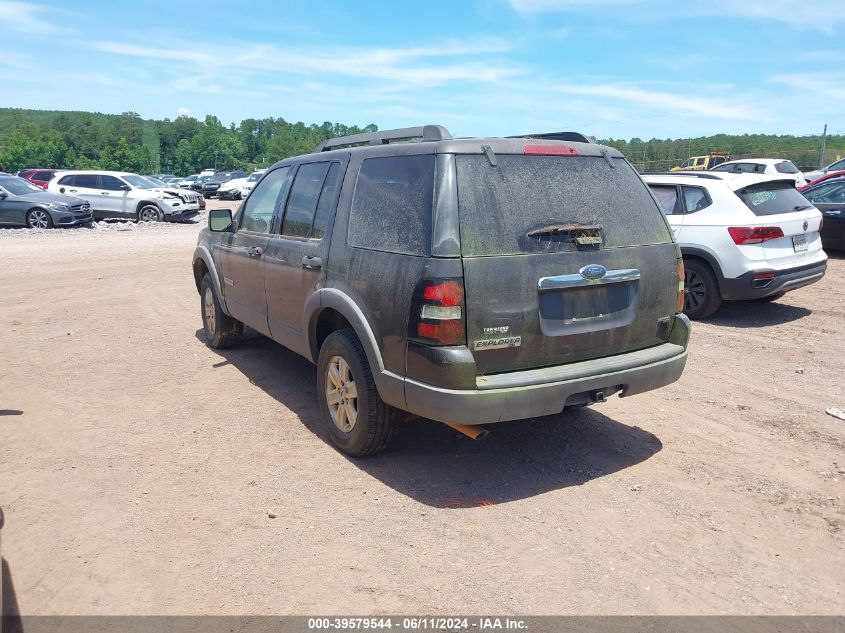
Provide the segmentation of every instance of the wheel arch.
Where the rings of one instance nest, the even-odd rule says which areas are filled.
[[[194,252],[192,268],[196,287],[199,293],[201,289],[202,280],[205,274],[209,274],[221,306],[225,313],[230,317],[226,304],[225,296],[222,290],[221,279],[211,253],[205,245],[198,245]]]
[[[716,257],[707,251],[699,248],[681,246],[681,253],[684,259],[690,258],[694,258],[702,260],[710,267],[713,272],[721,293],[723,289],[724,283],[724,275]]]

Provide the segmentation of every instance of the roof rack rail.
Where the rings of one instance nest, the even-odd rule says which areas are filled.
[[[700,171],[688,171],[678,170],[680,171],[660,172],[645,172],[641,175],[675,176],[676,175],[706,179],[714,179],[718,180],[722,179],[722,176],[711,173],[703,173]]]
[[[545,140],[555,140],[572,142],[591,143],[595,143],[590,138],[578,132],[568,131],[563,131],[561,132],[541,133],[512,136],[508,138],[544,139]]]
[[[329,139],[318,144],[314,149],[314,153],[346,147],[366,145],[381,145],[393,142],[426,142],[452,139],[452,135],[444,126],[436,125],[424,125],[426,126],[413,127],[357,134]]]

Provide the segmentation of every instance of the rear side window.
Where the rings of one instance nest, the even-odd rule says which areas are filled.
[[[289,236],[310,237],[311,230],[319,197],[329,166],[327,162],[305,164],[300,166],[291,189],[282,228],[282,234]]]
[[[656,185],[648,185],[657,200],[662,212],[666,215],[670,215],[681,212],[678,208],[677,204],[678,198],[676,186]]]
[[[781,173],[792,174],[796,174],[800,172],[791,161],[784,161],[775,164],[775,168],[777,172]]]
[[[337,196],[340,184],[341,176],[341,168],[339,162],[333,162],[330,167],[323,186],[312,228],[311,237],[318,239],[322,238],[326,232],[333,215],[336,208]]]
[[[398,156],[366,159],[362,163],[357,179],[349,222],[348,241],[351,246],[393,253],[428,256],[430,254],[434,171],[434,154],[409,156]]]
[[[605,247],[632,246],[673,241],[668,226],[653,198],[637,173],[624,159],[612,159],[613,165],[601,157],[577,157],[498,155],[495,168],[484,155],[456,155],[462,251],[464,256],[508,255],[535,252],[575,250],[576,246],[569,234],[549,234],[545,228],[571,224],[601,227]]]
[[[769,182],[749,186],[735,192],[757,216],[763,216],[780,214],[807,209],[811,207],[807,199],[794,188],[794,182]]]
[[[94,189],[99,187],[99,177],[95,174],[78,174],[73,176],[69,176],[70,180],[69,185],[82,188],[90,188]]]
[[[703,209],[710,205],[711,202],[708,195],[704,189],[699,187],[686,186],[682,186],[682,191],[686,213],[693,213]]]

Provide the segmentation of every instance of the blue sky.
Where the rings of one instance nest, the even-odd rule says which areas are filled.
[[[572,129],[603,138],[679,138],[717,133],[819,133],[826,122],[834,133],[845,131],[845,0],[691,0],[491,0],[253,3],[204,1],[85,2],[0,0],[0,106],[117,112],[132,110],[147,118],[217,115],[226,123],[269,116],[307,122],[375,123],[384,128],[440,122],[457,135],[499,135]]]

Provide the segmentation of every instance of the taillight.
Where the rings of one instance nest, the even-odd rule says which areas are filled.
[[[678,291],[676,301],[676,313],[683,312],[685,299],[685,269],[683,259],[677,259],[678,279]]]
[[[735,244],[739,245],[750,244],[758,244],[773,239],[784,237],[784,233],[780,227],[729,227],[728,231]]]
[[[461,279],[428,279],[420,282],[414,291],[409,322],[409,339],[415,340],[433,345],[452,345],[465,344],[465,332],[463,308],[464,293]]]

